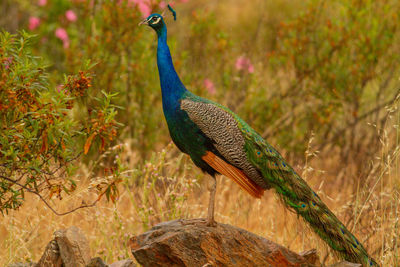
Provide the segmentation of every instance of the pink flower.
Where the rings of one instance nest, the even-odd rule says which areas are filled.
[[[253,73],[254,71],[254,67],[251,62],[249,58],[247,58],[244,56],[240,56],[236,61],[235,66],[237,70],[244,70],[246,69],[249,73]]]
[[[249,74],[250,73],[254,73],[254,66],[250,63],[249,62],[248,69]]]
[[[31,30],[33,30],[37,28],[40,24],[40,19],[37,17],[30,17],[29,19],[29,23],[28,28]]]
[[[151,13],[151,9],[149,5],[143,2],[140,2],[138,5],[139,10],[142,14],[143,17],[148,17]]]
[[[47,0],[38,0],[38,5],[41,6],[45,6],[47,4]]]
[[[64,86],[62,85],[64,84],[60,84],[56,86],[56,89],[58,93],[60,93]]]
[[[180,0],[181,3],[186,3],[190,0]]]
[[[65,14],[66,19],[71,22],[75,22],[77,20],[77,16],[75,12],[71,10],[67,10]]]
[[[132,2],[136,4],[139,10],[144,18],[148,17],[151,13],[150,1],[148,0],[129,0],[130,4]]]
[[[13,58],[12,57],[8,57],[5,61],[5,69],[9,69],[9,68],[13,61]]]
[[[57,28],[55,32],[55,36],[59,39],[63,41],[63,44],[64,48],[68,48],[69,46],[69,39],[68,34],[64,28]]]
[[[206,89],[209,93],[213,95],[214,94],[216,93],[216,89],[214,83],[209,79],[205,79],[204,81],[204,85]]]
[[[243,56],[239,56],[241,57],[237,58],[235,65],[235,66],[237,70],[241,70],[244,68],[245,62],[245,58]]]
[[[57,28],[55,32],[56,37],[63,41],[70,39],[68,37],[68,35],[66,31],[64,28]]]
[[[161,1],[159,4],[159,6],[162,10],[163,9],[167,8],[167,6],[169,3],[171,7],[173,7],[175,3],[174,1],[167,1],[169,2],[165,1]]]
[[[162,1],[159,3],[159,7],[162,9],[166,8],[167,6],[167,5],[166,1]]]

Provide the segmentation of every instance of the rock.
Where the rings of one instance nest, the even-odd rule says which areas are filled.
[[[130,259],[126,259],[124,260],[120,260],[122,261],[115,262],[109,265],[111,266],[108,267],[136,267],[137,265]]]
[[[357,263],[353,263],[345,261],[341,261],[343,262],[336,263],[332,265],[328,266],[331,267],[361,267],[362,265]]]
[[[90,261],[90,250],[88,242],[86,238],[79,228],[72,226],[64,230],[59,230],[54,233],[56,242],[57,242],[64,267],[82,267],[87,265]]]
[[[283,247],[273,242],[239,228],[232,226],[218,223],[216,227],[209,227],[205,225],[204,220],[200,219],[194,219],[192,220],[177,220],[158,224],[149,231],[143,234],[131,238],[129,243],[132,253],[138,262],[144,266],[190,266],[190,267],[221,266],[316,266],[319,257],[308,257],[302,256]]]
[[[100,257],[94,257],[96,258],[92,258],[90,261],[85,267],[108,267],[110,266],[105,263],[104,262]]]
[[[62,261],[58,245],[55,239],[53,239],[48,243],[42,256],[37,265],[37,267],[61,267],[62,265]]]
[[[35,267],[38,265],[35,263],[31,262],[29,263],[13,263],[8,265],[7,267]]]
[[[319,257],[317,253],[316,249],[311,249],[313,250],[306,251],[299,254],[301,256],[307,260],[305,261],[312,263],[317,266],[321,266],[319,259]]]

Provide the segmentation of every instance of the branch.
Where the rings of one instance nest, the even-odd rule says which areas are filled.
[[[79,209],[91,207],[95,206],[106,192],[106,190],[100,194],[96,200],[90,204],[85,203],[73,209],[66,212],[57,212],[46,200],[40,193],[31,189],[24,185],[19,183],[16,181],[4,176],[0,175],[0,178],[4,179],[10,182],[19,186],[24,189],[28,192],[37,195],[44,204],[55,214],[59,216],[61,216],[66,215],[75,211]]]
[[[375,107],[361,115],[356,118],[356,120],[348,124],[340,130],[336,132],[336,134],[331,138],[329,143],[333,143],[338,137],[343,135],[345,131],[349,129],[349,127],[353,127],[357,125],[360,122],[368,117],[368,116],[377,112],[383,108],[394,103],[398,100],[400,99],[400,90],[399,88],[393,97],[393,98],[388,101],[381,104]],[[325,142],[320,145],[317,149],[318,150],[322,150],[328,142]]]

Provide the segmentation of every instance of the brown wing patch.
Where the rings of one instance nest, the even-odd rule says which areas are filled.
[[[244,172],[230,164],[226,162],[211,152],[208,152],[201,158],[206,162],[214,169],[220,173],[232,179],[243,189],[255,198],[259,198],[263,195],[264,189],[259,186],[246,176]]]

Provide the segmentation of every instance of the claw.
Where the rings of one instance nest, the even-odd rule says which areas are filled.
[[[217,226],[217,222],[214,220],[208,220],[207,218],[206,222],[206,226],[211,227],[216,227]]]

